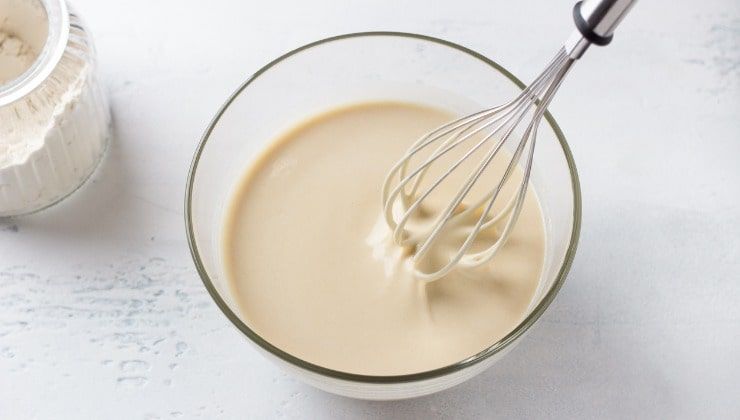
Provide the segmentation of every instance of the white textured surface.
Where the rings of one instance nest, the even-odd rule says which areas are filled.
[[[570,1],[472,2],[385,1],[363,2],[241,2],[149,1],[107,2],[79,0],[74,2],[96,37],[103,79],[110,93],[116,126],[109,153],[90,184],[57,207],[31,217],[0,223],[0,418],[261,418],[474,417],[736,418],[740,416],[740,140],[740,4],[736,0],[682,1],[655,0],[639,2],[608,49],[592,49],[574,70],[551,108],[572,146],[581,173],[584,201],[583,230],[575,265],[558,299],[519,347],[491,370],[449,391],[416,400],[386,403],[355,401],[322,393],[288,378],[250,348],[210,301],[193,269],[184,237],[182,210],[184,182],[193,149],[214,111],[242,80],[273,57],[306,42],[337,33],[382,29],[420,32],[454,40],[493,57],[527,80],[534,75],[571,30]]]

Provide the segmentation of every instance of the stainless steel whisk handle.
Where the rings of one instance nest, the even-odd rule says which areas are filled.
[[[580,33],[591,43],[598,45],[606,45],[611,42],[613,35],[615,29],[637,0],[584,0],[575,4],[573,11],[573,15],[576,26]]]
[[[564,47],[571,60],[578,60],[591,44],[606,45],[612,40],[615,29],[637,0],[585,0],[577,2],[573,9],[573,13],[576,29],[565,43]]]

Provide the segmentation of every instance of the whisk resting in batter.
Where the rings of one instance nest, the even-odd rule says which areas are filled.
[[[576,4],[573,10],[574,20],[577,28],[540,75],[515,98],[507,103],[460,118],[433,130],[416,141],[388,173],[382,189],[382,202],[384,217],[392,232],[394,242],[401,246],[415,248],[414,259],[417,277],[429,281],[439,279],[457,267],[475,267],[490,261],[507,239],[520,213],[530,177],[539,123],[566,74],[591,44],[606,45],[611,41],[613,31],[637,0],[585,0]],[[426,199],[454,172],[466,161],[476,156],[476,151],[484,156],[459,188],[449,204],[431,218],[421,231],[410,232],[407,228],[410,219],[422,210]],[[445,228],[461,221],[468,223],[466,235],[453,255],[441,266],[424,272],[418,264],[432,249]],[[470,203],[465,201],[485,170],[506,146],[512,150],[511,157],[502,177],[481,197],[477,197]],[[502,189],[519,165],[522,175],[513,193],[500,210],[493,214],[494,203],[501,200]],[[496,239],[481,249],[470,250],[479,234],[495,225],[502,226]],[[435,164],[440,165],[440,158],[459,147],[463,155],[454,160],[451,166],[438,169]],[[432,169],[437,172],[438,177],[427,183],[422,182]]]

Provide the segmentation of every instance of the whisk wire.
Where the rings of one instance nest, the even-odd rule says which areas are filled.
[[[473,267],[489,261],[506,241],[522,207],[530,176],[536,138],[537,128],[546,109],[574,60],[563,48],[553,57],[544,71],[514,99],[500,106],[491,108],[457,119],[430,132],[418,139],[392,168],[384,182],[382,194],[384,216],[391,230],[394,243],[405,246],[416,243],[415,263],[422,261],[448,224],[469,216],[474,211],[482,211],[453,256],[442,267],[431,272],[416,271],[419,278],[431,281],[443,276],[458,265],[462,267]],[[407,223],[433,191],[477,151],[494,138],[498,137],[455,194],[451,202],[435,217],[427,230],[412,235],[406,228]],[[463,202],[524,119],[531,112],[533,116],[516,146],[503,175],[492,189],[469,206],[462,206]],[[431,167],[448,153],[481,133],[486,134],[418,194],[423,181]],[[515,172],[528,144],[521,182],[510,198],[497,214],[491,215],[494,206],[504,186]],[[483,250],[475,253],[468,253],[480,232],[493,226],[507,216],[508,218],[499,237]],[[411,160],[433,143],[439,143],[436,148],[413,169],[409,169]]]
[[[383,193],[383,201],[387,204],[384,209],[386,220],[394,232],[394,237],[397,242],[403,243],[402,234],[404,224],[418,207],[418,203],[426,199],[430,192],[434,189],[465,160],[502,129],[511,121],[506,119],[503,124],[492,129],[489,134],[460,159],[422,194],[418,197],[416,203],[412,204],[408,201],[416,192],[431,164],[470,138],[511,115],[516,115],[515,122],[495,147],[496,153],[500,147],[500,144],[506,141],[515,127],[523,119],[531,105],[533,101],[523,100],[529,97],[537,98],[546,84],[548,73],[544,71],[532,84],[523,90],[517,98],[504,105],[479,112],[448,123],[424,136],[415,143],[406,154],[390,172],[384,184]],[[460,128],[463,130],[446,139],[415,171],[406,176],[406,171],[410,160],[414,155],[432,143],[440,140],[453,133]],[[392,206],[400,192],[406,212],[399,223],[394,222],[392,214]],[[388,195],[388,188],[396,172],[399,173],[400,182],[392,192]],[[562,49],[551,61],[550,66],[559,64],[565,57]],[[512,108],[488,121],[486,119],[507,108]],[[405,190],[411,180],[414,180],[410,191]],[[476,128],[479,122],[487,121],[480,126]]]
[[[573,62],[570,58],[558,72],[553,83],[549,86],[536,110],[536,114],[528,127],[516,152],[517,156],[510,164],[506,171],[512,171],[514,161],[518,162],[527,140],[531,138],[524,171],[519,186],[513,211],[500,236],[493,245],[483,251],[473,254],[464,254],[468,249],[462,249],[460,262],[462,266],[470,267],[479,265],[491,260],[498,250],[506,241],[520,214],[530,177],[538,129],[542,118],[549,104],[557,91]],[[487,223],[481,223],[494,204],[495,198],[493,196],[476,227],[468,236],[474,238],[480,231],[490,227]],[[497,190],[501,187],[501,182]]]

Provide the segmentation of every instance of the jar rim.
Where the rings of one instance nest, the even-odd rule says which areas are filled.
[[[46,80],[56,67],[64,53],[69,38],[70,22],[69,11],[65,0],[35,0],[40,3],[46,14],[47,36],[42,49],[38,56],[30,67],[24,71],[21,75],[7,83],[0,86],[0,107],[10,104],[24,97],[34,90]]]

